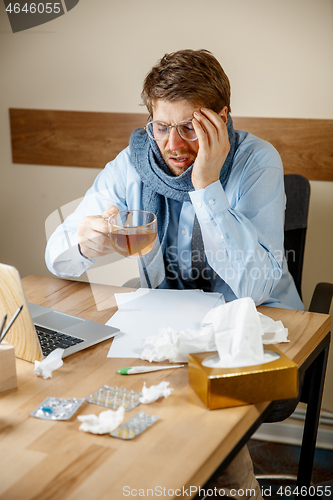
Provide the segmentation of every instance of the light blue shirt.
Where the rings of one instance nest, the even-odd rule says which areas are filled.
[[[191,202],[180,202],[170,199],[170,220],[167,242],[172,259],[176,260],[182,280],[191,282],[191,243],[194,218],[196,213],[202,232],[206,256],[213,273],[212,291],[222,292],[227,301],[243,297],[252,297],[256,304],[305,310],[288,269],[283,248],[285,200],[283,170],[280,156],[272,145],[246,132],[239,131],[239,144],[235,153],[233,167],[225,191],[219,181],[200,190],[189,192]],[[78,251],[77,230],[85,216],[101,214],[111,204],[116,205],[120,211],[128,209],[142,209],[142,182],[130,159],[128,147],[111,162],[100,173],[78,207],[50,237],[46,250],[46,264],[51,272],[62,277],[80,276],[94,264],[95,260],[84,258]]]

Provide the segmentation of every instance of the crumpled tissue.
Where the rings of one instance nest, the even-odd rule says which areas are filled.
[[[234,358],[235,362],[245,362],[245,358],[255,364],[263,362],[263,344],[271,344],[281,342],[288,342],[287,337],[288,331],[283,325],[281,321],[275,321],[260,313],[256,309],[255,304],[252,298],[247,297],[232,301],[226,304],[219,305],[208,312],[201,324],[200,330],[188,330],[179,332],[169,327],[160,328],[158,335],[148,337],[145,341],[145,346],[140,358],[151,362],[168,360],[172,363],[188,362],[188,355],[201,352],[207,352],[219,350],[217,344],[223,343],[224,347],[223,356],[225,362]]]
[[[139,398],[140,403],[145,404],[149,404],[153,402],[162,397],[167,398],[171,394],[173,390],[172,388],[168,388],[169,382],[164,381],[157,385],[153,385],[148,388],[147,389],[145,381],[142,390],[142,397]]]
[[[214,335],[210,328],[205,327],[200,330],[193,330],[189,329],[178,332],[170,327],[160,328],[158,335],[148,337],[145,341],[145,347],[140,357],[141,359],[151,361],[161,361],[168,360],[172,363],[188,362],[188,354],[216,350]]]
[[[125,409],[121,406],[115,411],[109,410],[103,411],[98,415],[93,414],[87,415],[83,415],[76,417],[81,423],[79,430],[96,434],[104,434],[109,433],[116,429],[123,422]]]
[[[65,349],[57,348],[52,351],[49,355],[40,362],[40,361],[35,360],[35,365],[34,372],[37,376],[41,376],[45,379],[52,377],[51,373],[55,370],[61,367],[63,364],[62,356]]]
[[[264,345],[273,344],[283,342],[291,342],[287,339],[288,333],[288,329],[284,327],[283,323],[280,321],[274,321],[273,319],[258,312],[258,314],[263,330],[263,335],[262,340]]]

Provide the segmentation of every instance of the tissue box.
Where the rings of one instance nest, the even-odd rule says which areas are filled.
[[[0,392],[1,392],[17,387],[16,365],[15,354],[15,350],[13,346],[4,341],[0,345]]]
[[[298,396],[298,372],[297,365],[275,347],[271,345],[265,351],[273,351],[279,355],[278,359],[258,365],[234,368],[209,368],[201,363],[208,358],[217,355],[217,352],[206,352],[189,355],[188,371],[189,375],[189,384],[208,408],[213,409],[231,407],[266,401],[294,398]]]

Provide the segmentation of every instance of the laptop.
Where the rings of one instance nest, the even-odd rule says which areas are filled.
[[[0,264],[0,323],[5,314],[8,314],[7,324],[18,308],[23,304],[23,309],[6,336],[6,341],[15,347],[15,353],[16,357],[32,362],[36,360],[41,360],[56,348],[64,349],[63,358],[115,336],[119,331],[119,329],[57,311],[50,308],[27,302],[18,270],[11,266]]]

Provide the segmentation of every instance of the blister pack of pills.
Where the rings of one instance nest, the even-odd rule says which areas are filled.
[[[132,439],[143,432],[157,421],[159,417],[153,415],[149,415],[142,412],[139,412],[130,419],[115,430],[109,434],[110,436],[128,440]]]
[[[126,412],[134,408],[140,404],[139,398],[142,396],[142,392],[135,392],[131,390],[122,389],[117,387],[110,387],[106,385],[101,388],[86,398],[87,402],[104,406],[111,409],[117,409],[121,406],[123,406]]]
[[[80,399],[72,398],[68,399],[49,397],[44,400],[30,415],[38,418],[50,420],[69,420],[85,400],[84,398]]]

